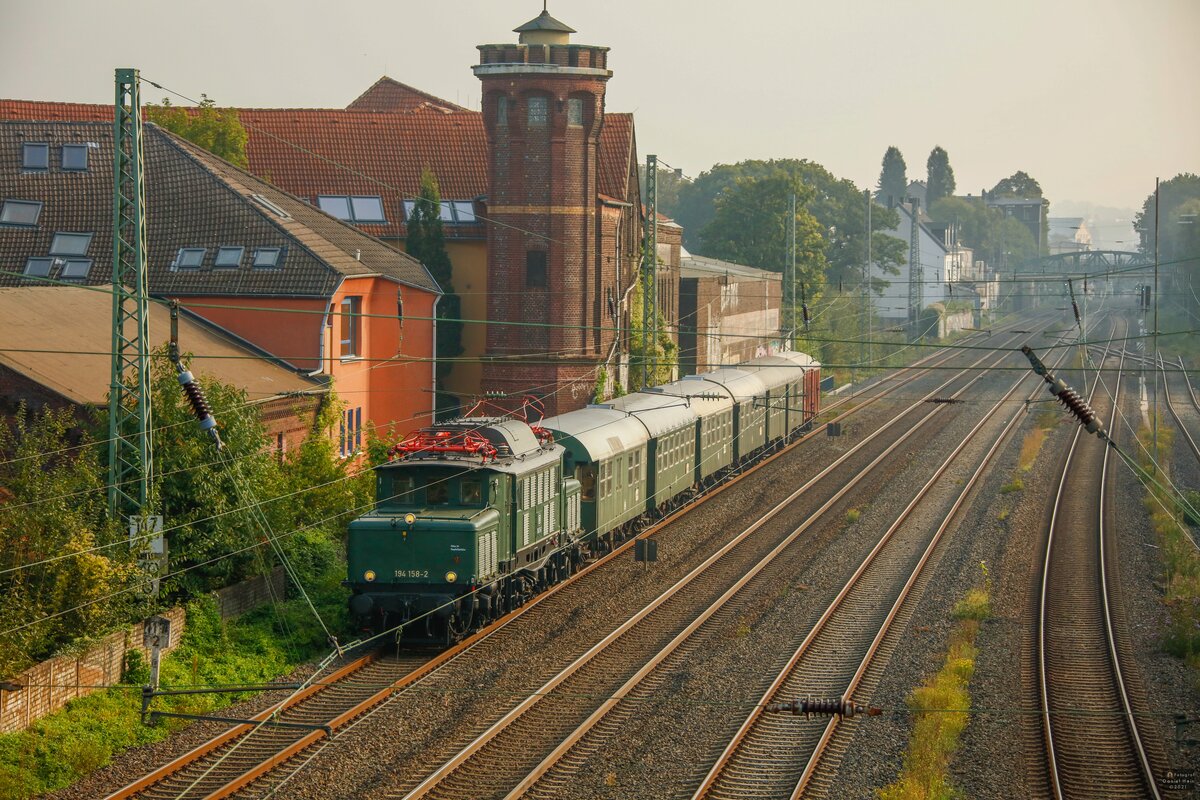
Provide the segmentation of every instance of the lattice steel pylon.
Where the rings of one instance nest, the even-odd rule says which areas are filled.
[[[919,200],[912,198],[910,206],[911,216],[909,265],[909,309],[908,314],[912,329],[912,334],[915,339],[919,334],[917,329],[923,304],[923,266],[920,260],[920,249]]]
[[[148,275],[143,140],[138,71],[120,67],[115,74],[113,274],[112,357],[109,406],[109,466],[108,497],[110,518],[124,522],[148,511],[152,467],[150,379],[148,365]]]
[[[647,219],[643,250],[642,355],[643,362],[642,388],[653,385],[657,381],[658,359],[657,355],[658,338],[657,233],[657,155],[647,155],[646,162],[647,190],[646,211]]]

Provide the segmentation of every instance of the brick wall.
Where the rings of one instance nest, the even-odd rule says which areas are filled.
[[[11,680],[24,688],[14,692],[0,690],[0,734],[22,730],[38,719],[61,709],[74,699],[120,682],[126,655],[129,650],[137,650],[148,658],[150,649],[143,647],[144,623],[139,622],[122,631],[113,632],[90,645],[80,653],[59,656],[33,666]],[[270,577],[260,576],[215,592],[223,620],[235,616],[270,601],[272,588],[281,599],[286,585],[283,569],[277,568]],[[170,619],[170,641],[163,651],[168,652],[178,646],[185,628],[185,610],[177,606],[159,615]],[[129,702],[138,703],[135,693],[131,692]]]

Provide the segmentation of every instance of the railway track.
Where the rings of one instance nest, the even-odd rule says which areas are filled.
[[[1171,376],[1160,356],[1159,368],[1164,382],[1164,399],[1172,417],[1176,422],[1177,428],[1182,434],[1190,450],[1200,463],[1200,449],[1192,432],[1200,436],[1200,403],[1188,378],[1182,358],[1179,359],[1179,373],[1175,380],[1177,391],[1173,393],[1171,387]],[[1176,404],[1176,396],[1187,398]],[[1181,383],[1184,389],[1178,392]]]
[[[598,743],[628,709],[619,703],[645,681],[658,679],[654,672],[669,658],[677,657],[712,632],[705,627],[726,625],[736,606],[764,589],[756,580],[779,581],[770,571],[789,558],[796,559],[804,533],[912,437],[927,432],[947,406],[921,402],[902,413],[753,523],[719,551],[502,716],[415,786],[403,786],[390,797],[514,797],[528,791],[545,778],[546,783],[530,794],[555,794]],[[984,377],[984,372],[968,377],[955,375],[926,395],[923,401],[948,391],[954,399]],[[1005,357],[984,356],[970,366],[997,366]],[[575,748],[590,733],[592,741]],[[810,507],[796,505],[802,496]]]
[[[829,782],[848,745],[850,723],[838,717],[812,718],[765,712],[766,704],[791,701],[812,695],[866,701],[878,679],[876,664],[887,661],[898,639],[892,633],[902,628],[912,609],[906,600],[929,579],[926,570],[943,536],[991,462],[1022,418],[1018,413],[1003,424],[948,505],[939,513],[940,522],[931,532],[927,516],[913,524],[912,514],[930,498],[940,478],[963,454],[973,438],[984,436],[987,425],[1030,378],[1024,375],[1016,380],[945,460],[879,540],[783,666],[694,793],[694,797],[798,797],[816,788],[836,797],[837,791]],[[1041,384],[1027,394],[1035,397]]]
[[[339,733],[381,706],[390,698],[417,684],[444,665],[496,634],[516,618],[554,595],[553,590],[436,657],[408,661],[381,658],[378,654],[366,656],[342,667],[326,679],[260,715],[259,720],[306,724],[325,728],[308,730],[264,724],[236,726],[191,752],[109,796],[110,800],[134,797],[157,798],[227,797],[270,774],[271,786],[288,777],[289,770],[278,771],[282,765],[290,764],[294,772],[298,755],[308,750],[304,763]],[[832,409],[852,401],[858,404],[834,419],[859,413],[878,400],[945,364],[954,354],[934,354],[908,370],[907,377],[884,381],[870,392],[861,393],[834,404]],[[600,561],[618,557],[632,542],[628,543]],[[596,562],[574,577],[572,581],[601,564]],[[663,523],[685,512],[686,507]]]
[[[1045,553],[1038,620],[1038,676],[1043,734],[1050,788],[1055,798],[1159,798],[1160,794],[1138,724],[1122,664],[1113,599],[1118,590],[1106,519],[1107,506],[1112,502],[1106,491],[1109,482],[1110,450],[1105,442],[1076,429],[1056,496]],[[1102,373],[1097,375],[1088,399],[1100,415],[1107,411],[1109,432],[1115,430],[1124,357],[1118,355],[1111,397],[1099,389]]]

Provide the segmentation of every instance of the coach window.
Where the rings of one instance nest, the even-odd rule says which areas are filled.
[[[481,485],[478,480],[464,480],[460,485],[461,501],[464,506],[476,507],[482,505],[482,496]]]
[[[584,500],[596,500],[596,468],[591,464],[580,464],[575,469],[575,476],[582,486],[581,495]]]
[[[394,478],[392,486],[392,498],[388,498],[400,504],[407,505],[413,505],[419,502],[418,498],[415,478],[410,475],[399,475]]]

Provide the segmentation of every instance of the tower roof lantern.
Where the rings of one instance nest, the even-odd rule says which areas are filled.
[[[544,5],[543,10],[539,16],[528,22],[514,29],[514,31],[520,34],[519,40],[520,44],[569,44],[569,35],[578,31],[549,15]]]

